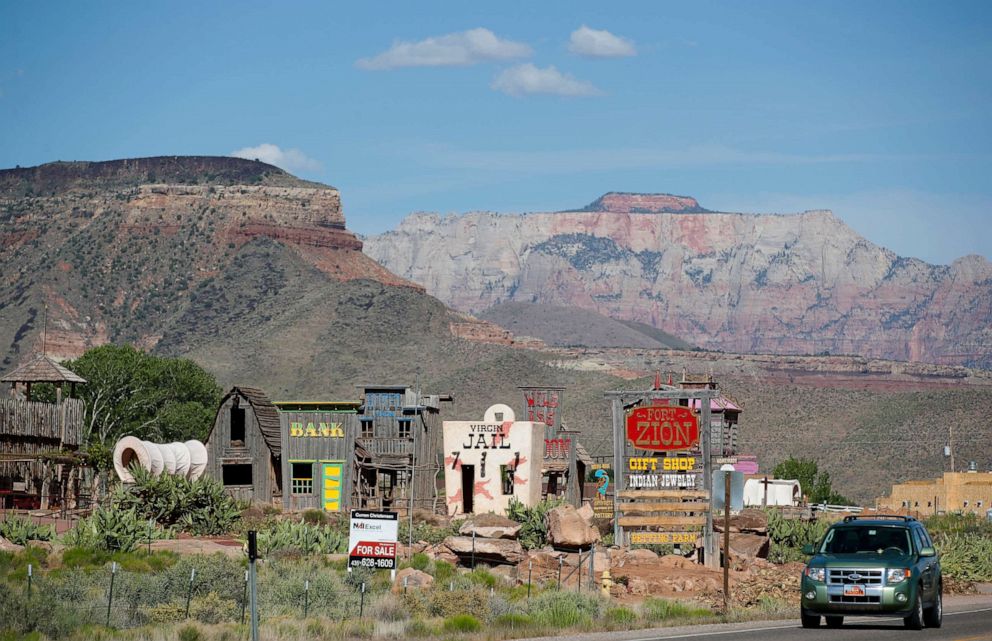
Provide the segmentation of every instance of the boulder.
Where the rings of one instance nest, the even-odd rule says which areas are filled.
[[[730,551],[733,558],[742,558],[750,560],[757,558],[767,558],[770,542],[769,537],[754,534],[740,533],[730,533]]]
[[[477,537],[501,539],[516,539],[522,524],[502,516],[491,514],[480,514],[472,517],[459,527],[459,534],[470,537],[474,531]]]
[[[492,562],[517,564],[527,556],[518,541],[506,539],[475,538],[475,559],[477,563]],[[469,536],[450,536],[445,539],[443,544],[446,548],[459,557],[463,565],[469,562],[472,555],[473,539]]]
[[[591,518],[584,518],[584,514],[570,505],[562,505],[551,510],[547,513],[548,539],[554,546],[573,548],[586,547],[601,540],[599,531],[593,524]],[[591,508],[586,512],[591,514]]]
[[[633,549],[622,549],[610,552],[615,552],[612,556],[613,565],[616,567],[623,567],[629,564],[652,563],[658,560],[658,555],[649,549],[639,548]]]
[[[15,544],[0,536],[0,552],[16,553],[24,550],[24,546],[19,545]]]
[[[434,577],[426,573],[410,567],[398,571],[391,590],[395,593],[399,593],[405,589],[426,589],[431,587],[434,581]]]
[[[731,518],[731,526],[736,528],[741,532],[745,532],[757,534],[767,534],[768,522],[767,515],[762,510],[753,508],[746,508],[737,515]]]

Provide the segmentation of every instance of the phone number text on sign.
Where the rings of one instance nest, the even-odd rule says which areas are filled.
[[[376,558],[365,557],[361,558],[354,558],[350,560],[349,567],[363,567],[379,569],[394,569],[396,565],[394,558]]]

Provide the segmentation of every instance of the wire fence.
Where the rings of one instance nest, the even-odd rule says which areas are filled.
[[[0,620],[16,622],[16,627],[26,632],[38,630],[52,638],[62,638],[81,626],[94,625],[120,629],[187,621],[245,624],[249,623],[250,592],[245,560],[221,556],[184,556],[165,567],[161,555],[135,553],[97,568],[79,565],[71,558],[64,560],[65,567],[56,572],[42,571],[32,563],[7,575],[7,598],[0,599]],[[301,618],[320,617],[334,621],[378,616],[384,594],[391,593],[400,600],[424,587],[407,577],[395,582],[388,571],[346,570],[321,559],[273,559],[258,563],[257,608],[260,624],[282,617]],[[462,558],[470,572],[458,572],[450,564],[444,573],[438,571],[431,592],[470,593],[477,598],[497,600],[508,590],[518,589],[516,597],[526,609],[537,594],[548,590],[594,593],[593,550],[587,549],[552,567],[519,564],[512,585],[494,574],[470,571],[487,569],[500,564],[498,560],[477,558]],[[438,600],[458,602],[460,598],[437,595]]]

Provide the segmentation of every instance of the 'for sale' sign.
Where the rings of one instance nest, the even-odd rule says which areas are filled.
[[[349,567],[366,567],[376,569],[395,569],[398,532],[398,513],[352,510],[350,521],[349,550]]]

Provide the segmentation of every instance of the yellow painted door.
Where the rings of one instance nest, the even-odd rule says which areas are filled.
[[[321,462],[322,476],[322,506],[325,511],[337,512],[341,510],[341,500],[343,488],[343,462]]]

